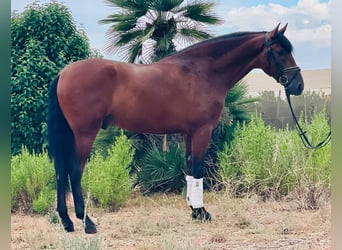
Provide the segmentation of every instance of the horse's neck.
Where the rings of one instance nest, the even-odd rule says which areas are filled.
[[[221,41],[220,43],[209,46],[202,58],[198,57],[198,66],[203,68],[201,70],[205,71],[211,81],[221,85],[225,89],[229,89],[246,75],[254,68],[264,68],[264,61],[266,60],[261,53],[264,47],[263,37],[256,33],[250,35],[250,38],[243,37],[235,39],[231,41]]]
[[[264,59],[262,53],[264,46],[263,40],[260,36],[252,35],[250,39],[245,38],[236,39],[230,47],[227,43],[229,49],[213,62],[210,66],[210,71],[217,73],[217,81],[222,81],[221,83],[225,85],[229,88],[244,77],[246,75],[253,69],[258,68],[264,68],[264,60],[266,60],[266,55]],[[215,50],[215,47],[212,49]]]

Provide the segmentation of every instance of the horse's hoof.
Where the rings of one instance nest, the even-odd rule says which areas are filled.
[[[97,232],[97,230],[95,226],[86,226],[85,229],[85,233],[90,234],[96,234]]]
[[[192,208],[192,214],[191,216],[193,220],[198,220],[202,222],[211,222],[212,217],[211,217],[210,213],[207,212],[204,207],[200,207],[202,208]]]
[[[66,232],[74,232],[74,226],[72,222],[70,225],[70,223],[66,225],[66,224],[63,223],[64,228]]]
[[[85,223],[85,233],[90,234],[96,234],[97,232],[96,226],[95,225],[92,221],[88,216],[86,216]]]

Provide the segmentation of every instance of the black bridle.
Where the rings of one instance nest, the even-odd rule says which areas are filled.
[[[288,88],[291,84],[300,71],[301,69],[297,66],[292,66],[285,68],[283,68],[281,64],[277,61],[274,55],[271,45],[277,42],[277,40],[269,41],[268,38],[268,33],[266,33],[265,36],[265,45],[267,53],[268,67],[269,69],[270,67],[270,61],[271,59],[273,63],[277,70],[278,74],[277,78],[276,78],[279,83],[284,86],[286,92],[288,92]],[[292,77],[289,79],[286,74],[286,73],[290,73],[288,72],[293,72]]]
[[[306,131],[304,131],[299,124],[292,107],[289,90],[288,89],[292,82],[299,73],[301,69],[297,66],[293,66],[285,68],[284,69],[276,59],[272,50],[271,45],[278,41],[277,40],[269,41],[268,38],[268,33],[265,33],[265,45],[267,53],[268,67],[269,69],[270,65],[270,61],[271,59],[278,72],[277,80],[280,84],[284,86],[288,103],[290,108],[291,113],[295,122],[297,131],[305,147],[311,149],[318,149],[323,147],[329,143],[331,139],[331,130],[328,134],[325,139],[316,145],[312,145],[308,139],[306,135]],[[288,72],[293,72],[292,77],[289,79],[285,73],[290,73]]]

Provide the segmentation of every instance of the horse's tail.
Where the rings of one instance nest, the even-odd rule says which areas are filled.
[[[49,89],[49,96],[48,117],[47,121],[48,131],[48,153],[51,160],[54,160],[55,165],[56,177],[59,178],[63,178],[63,176],[67,176],[70,170],[70,164],[76,163],[76,158],[74,134],[63,113],[60,107],[57,96],[57,87],[59,79],[58,75],[51,83]],[[68,181],[66,177],[63,181],[66,189],[68,189]]]

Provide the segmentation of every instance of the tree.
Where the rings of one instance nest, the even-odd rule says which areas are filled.
[[[204,31],[206,26],[220,23],[220,19],[212,13],[214,1],[189,1],[186,5],[183,0],[152,0],[148,1],[142,0],[105,0],[112,6],[116,8],[116,13],[108,16],[107,18],[100,21],[100,23],[111,25],[108,31],[107,51],[113,52],[121,54],[124,61],[140,63],[150,63],[161,59],[171,53],[176,51],[177,47],[185,47],[198,41],[210,38],[210,34]]]
[[[83,31],[78,30],[69,10],[63,5],[55,2],[44,5],[40,5],[36,3],[28,7],[21,13],[13,13],[11,19],[11,39],[12,43],[11,52],[11,111],[12,115],[11,122],[11,149],[12,155],[19,153],[24,144],[30,152],[34,151],[39,154],[46,146],[46,142],[47,132],[46,125],[48,89],[49,84],[61,69],[68,63],[89,57],[91,53],[88,41]]]

